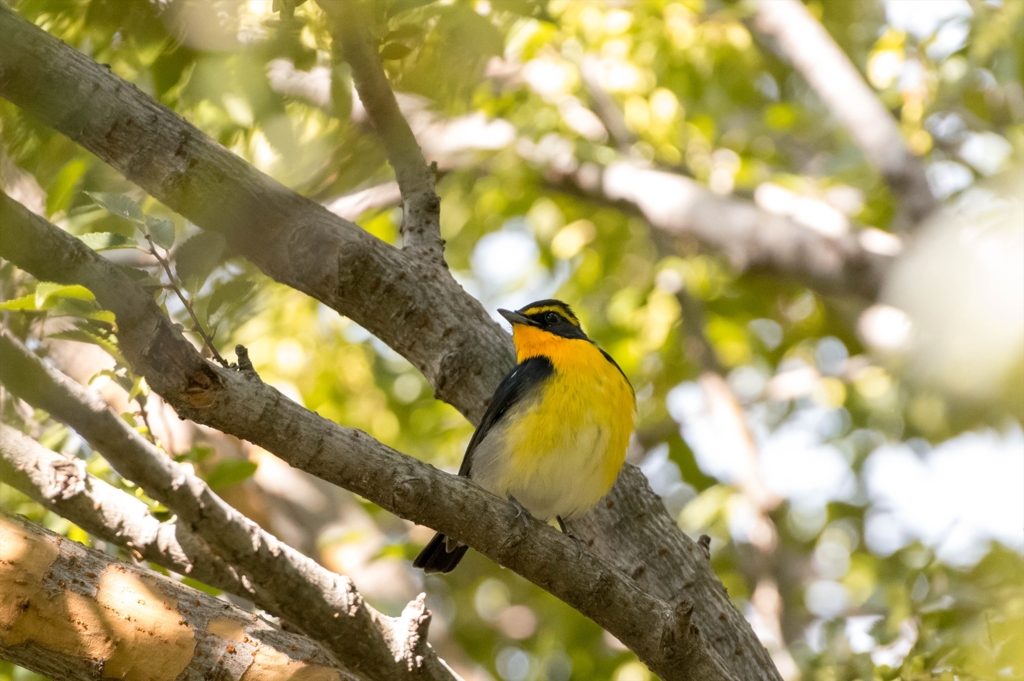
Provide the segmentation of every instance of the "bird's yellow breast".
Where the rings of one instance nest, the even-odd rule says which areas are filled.
[[[494,485],[496,493],[512,494],[538,517],[570,517],[586,511],[610,490],[623,463],[635,418],[635,400],[632,389],[618,368],[593,343],[583,339],[567,339],[531,327],[515,325],[514,338],[519,362],[541,354],[552,362],[554,373],[542,383],[510,421],[503,438],[507,446],[508,465]]]

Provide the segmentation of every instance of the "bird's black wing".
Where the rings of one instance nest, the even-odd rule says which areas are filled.
[[[546,379],[555,372],[551,360],[546,357],[539,356],[530,358],[516,365],[502,381],[493,395],[489,405],[469,444],[458,474],[462,476],[469,476],[471,468],[473,452],[490,430],[510,409],[533,391]]]
[[[614,359],[605,351],[598,346],[598,349],[604,357],[606,359],[616,368],[625,380],[631,391],[635,397],[635,392],[628,378],[624,372]]]

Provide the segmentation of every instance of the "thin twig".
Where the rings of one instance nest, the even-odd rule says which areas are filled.
[[[421,253],[444,266],[444,245],[440,235],[440,200],[436,193],[436,165],[427,163],[418,142],[399,107],[381,63],[376,44],[367,31],[367,22],[359,0],[320,0],[320,4],[330,17],[332,36],[352,69],[353,80],[360,99],[394,170],[403,200],[403,213],[401,229],[404,248]]]
[[[0,384],[0,423],[4,423],[4,418],[7,394],[6,388]],[[0,278],[0,303],[6,302],[5,282]],[[9,311],[5,309],[0,317],[2,317],[2,324],[3,328],[9,328]],[[0,266],[4,261],[0,259]]]
[[[137,412],[141,417],[146,429],[146,435],[148,440],[155,445],[158,445],[150,424],[146,407],[146,397],[140,393],[135,399],[135,400],[139,407],[139,411]]]
[[[150,234],[146,233],[145,236],[149,245],[149,251],[158,261],[168,276],[170,282],[169,287],[175,292],[192,319],[194,324],[193,330],[201,336],[205,345],[218,363],[225,367],[229,366],[227,362],[219,353],[215,347],[212,339],[207,335],[194,311],[191,303],[182,292],[178,286],[174,275],[167,260],[158,254],[156,247]]]

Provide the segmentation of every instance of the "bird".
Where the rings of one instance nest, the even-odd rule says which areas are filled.
[[[544,522],[556,519],[561,530],[569,535],[564,522],[593,508],[609,492],[622,467],[636,418],[636,397],[628,378],[612,357],[588,338],[568,303],[549,298],[531,303],[516,311],[497,310],[511,325],[517,363],[498,386],[466,450],[458,475],[468,477],[486,490],[511,502],[527,522],[525,512]],[[448,573],[456,567],[469,548],[438,532],[412,563],[427,573]]]

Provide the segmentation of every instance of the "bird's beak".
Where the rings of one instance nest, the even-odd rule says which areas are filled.
[[[537,323],[533,320],[516,312],[511,311],[504,309],[498,309],[498,311],[510,324],[514,325],[518,324],[530,326],[537,326]]]

